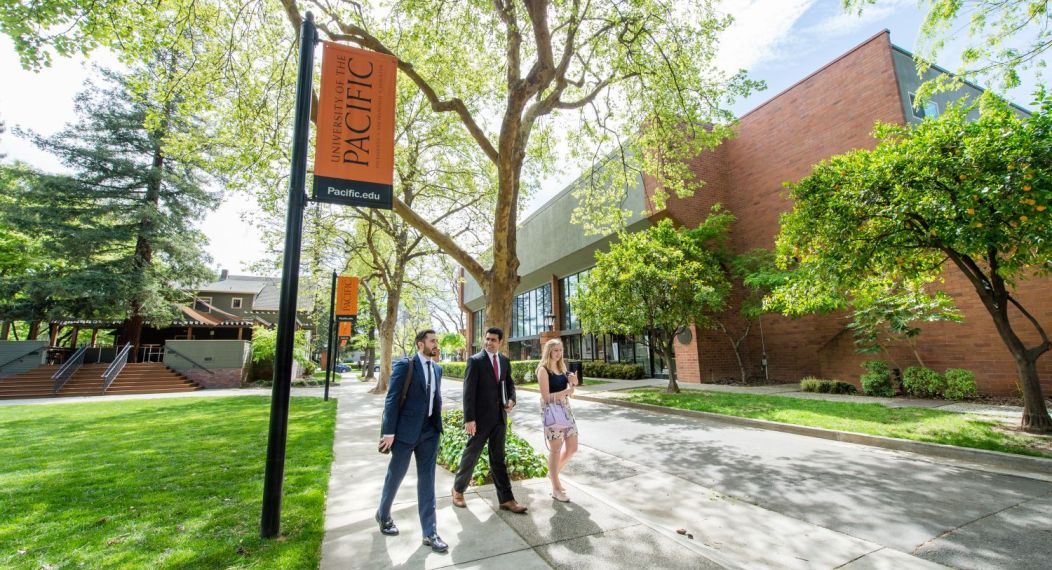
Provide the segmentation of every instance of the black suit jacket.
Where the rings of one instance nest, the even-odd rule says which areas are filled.
[[[510,361],[503,355],[498,355],[501,378],[499,380],[494,376],[492,364],[486,352],[482,351],[468,358],[463,389],[464,422],[476,421],[480,429],[486,429],[506,420],[505,401],[516,401],[514,382],[512,381]],[[502,402],[502,385],[507,399]]]

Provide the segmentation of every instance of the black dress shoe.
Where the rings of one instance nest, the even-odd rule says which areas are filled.
[[[380,518],[379,513],[377,513],[373,516],[379,525],[380,531],[382,534],[390,536],[398,535],[399,531],[391,518],[383,522]]]
[[[448,546],[436,533],[432,536],[423,538],[423,545],[431,547],[434,552],[443,553],[448,550]]]

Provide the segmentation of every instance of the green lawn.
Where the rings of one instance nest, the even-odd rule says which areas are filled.
[[[878,404],[848,403],[775,396],[698,391],[685,391],[679,394],[668,394],[659,389],[637,389],[622,393],[619,397],[629,401],[814,427],[1020,454],[1051,457],[1046,443],[1036,437],[997,429],[998,423],[961,414],[920,408],[891,408]],[[1038,448],[1044,442],[1044,450]]]
[[[264,463],[268,430],[269,398],[259,397],[169,399],[0,407],[0,568],[267,568],[307,569],[319,567],[324,507],[332,455],[336,403],[314,398],[293,398],[290,414],[280,541],[264,541],[258,537]]]

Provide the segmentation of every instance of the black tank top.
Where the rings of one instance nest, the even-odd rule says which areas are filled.
[[[568,379],[566,374],[557,374],[546,368],[548,374],[549,392],[552,393],[566,390],[569,384]]]

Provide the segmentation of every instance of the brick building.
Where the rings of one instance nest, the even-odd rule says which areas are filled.
[[[629,229],[641,229],[666,216],[685,226],[695,227],[717,201],[737,216],[731,238],[735,251],[773,247],[780,214],[792,208],[782,183],[806,177],[814,163],[856,148],[872,148],[876,142],[870,134],[875,121],[905,124],[939,113],[952,100],[975,97],[981,90],[968,84],[957,92],[936,96],[921,109],[913,108],[913,95],[920,83],[911,54],[891,44],[889,31],[884,30],[739,118],[736,136],[693,160],[692,169],[706,186],[693,197],[669,200],[663,210],[654,212],[647,199],[654,181],[646,178],[626,190],[626,207],[637,213],[629,221]],[[576,203],[569,187],[522,222],[518,241],[521,279],[508,337],[513,358],[539,357],[540,335],[551,325],[564,339],[569,357],[640,363],[650,375],[662,375],[663,365],[644,338],[583,335],[566,299],[574,290],[579,274],[594,265],[594,252],[608,248],[611,236],[589,238],[568,222]],[[795,381],[807,375],[858,382],[861,362],[874,356],[857,354],[843,315],[826,315],[792,319],[769,314],[753,325],[744,347],[744,358],[752,375],[768,375],[772,380]],[[974,370],[982,393],[1015,394],[1016,366],[969,283],[951,267],[947,269],[943,289],[956,299],[965,322],[926,324],[919,339],[919,352],[926,365],[940,371],[952,366]],[[728,339],[722,332],[693,329],[676,344],[677,368],[682,382],[705,382],[741,374]],[[1026,282],[1016,296],[1042,324],[1052,323],[1052,283],[1046,279]],[[461,305],[469,315],[468,339],[474,350],[479,348],[483,300],[479,286],[468,277],[462,291]],[[915,364],[912,355],[903,347],[891,349],[891,359],[898,368]],[[1052,389],[1052,357],[1038,361],[1045,391]],[[1019,326],[1025,341],[1036,342],[1036,333]]]

